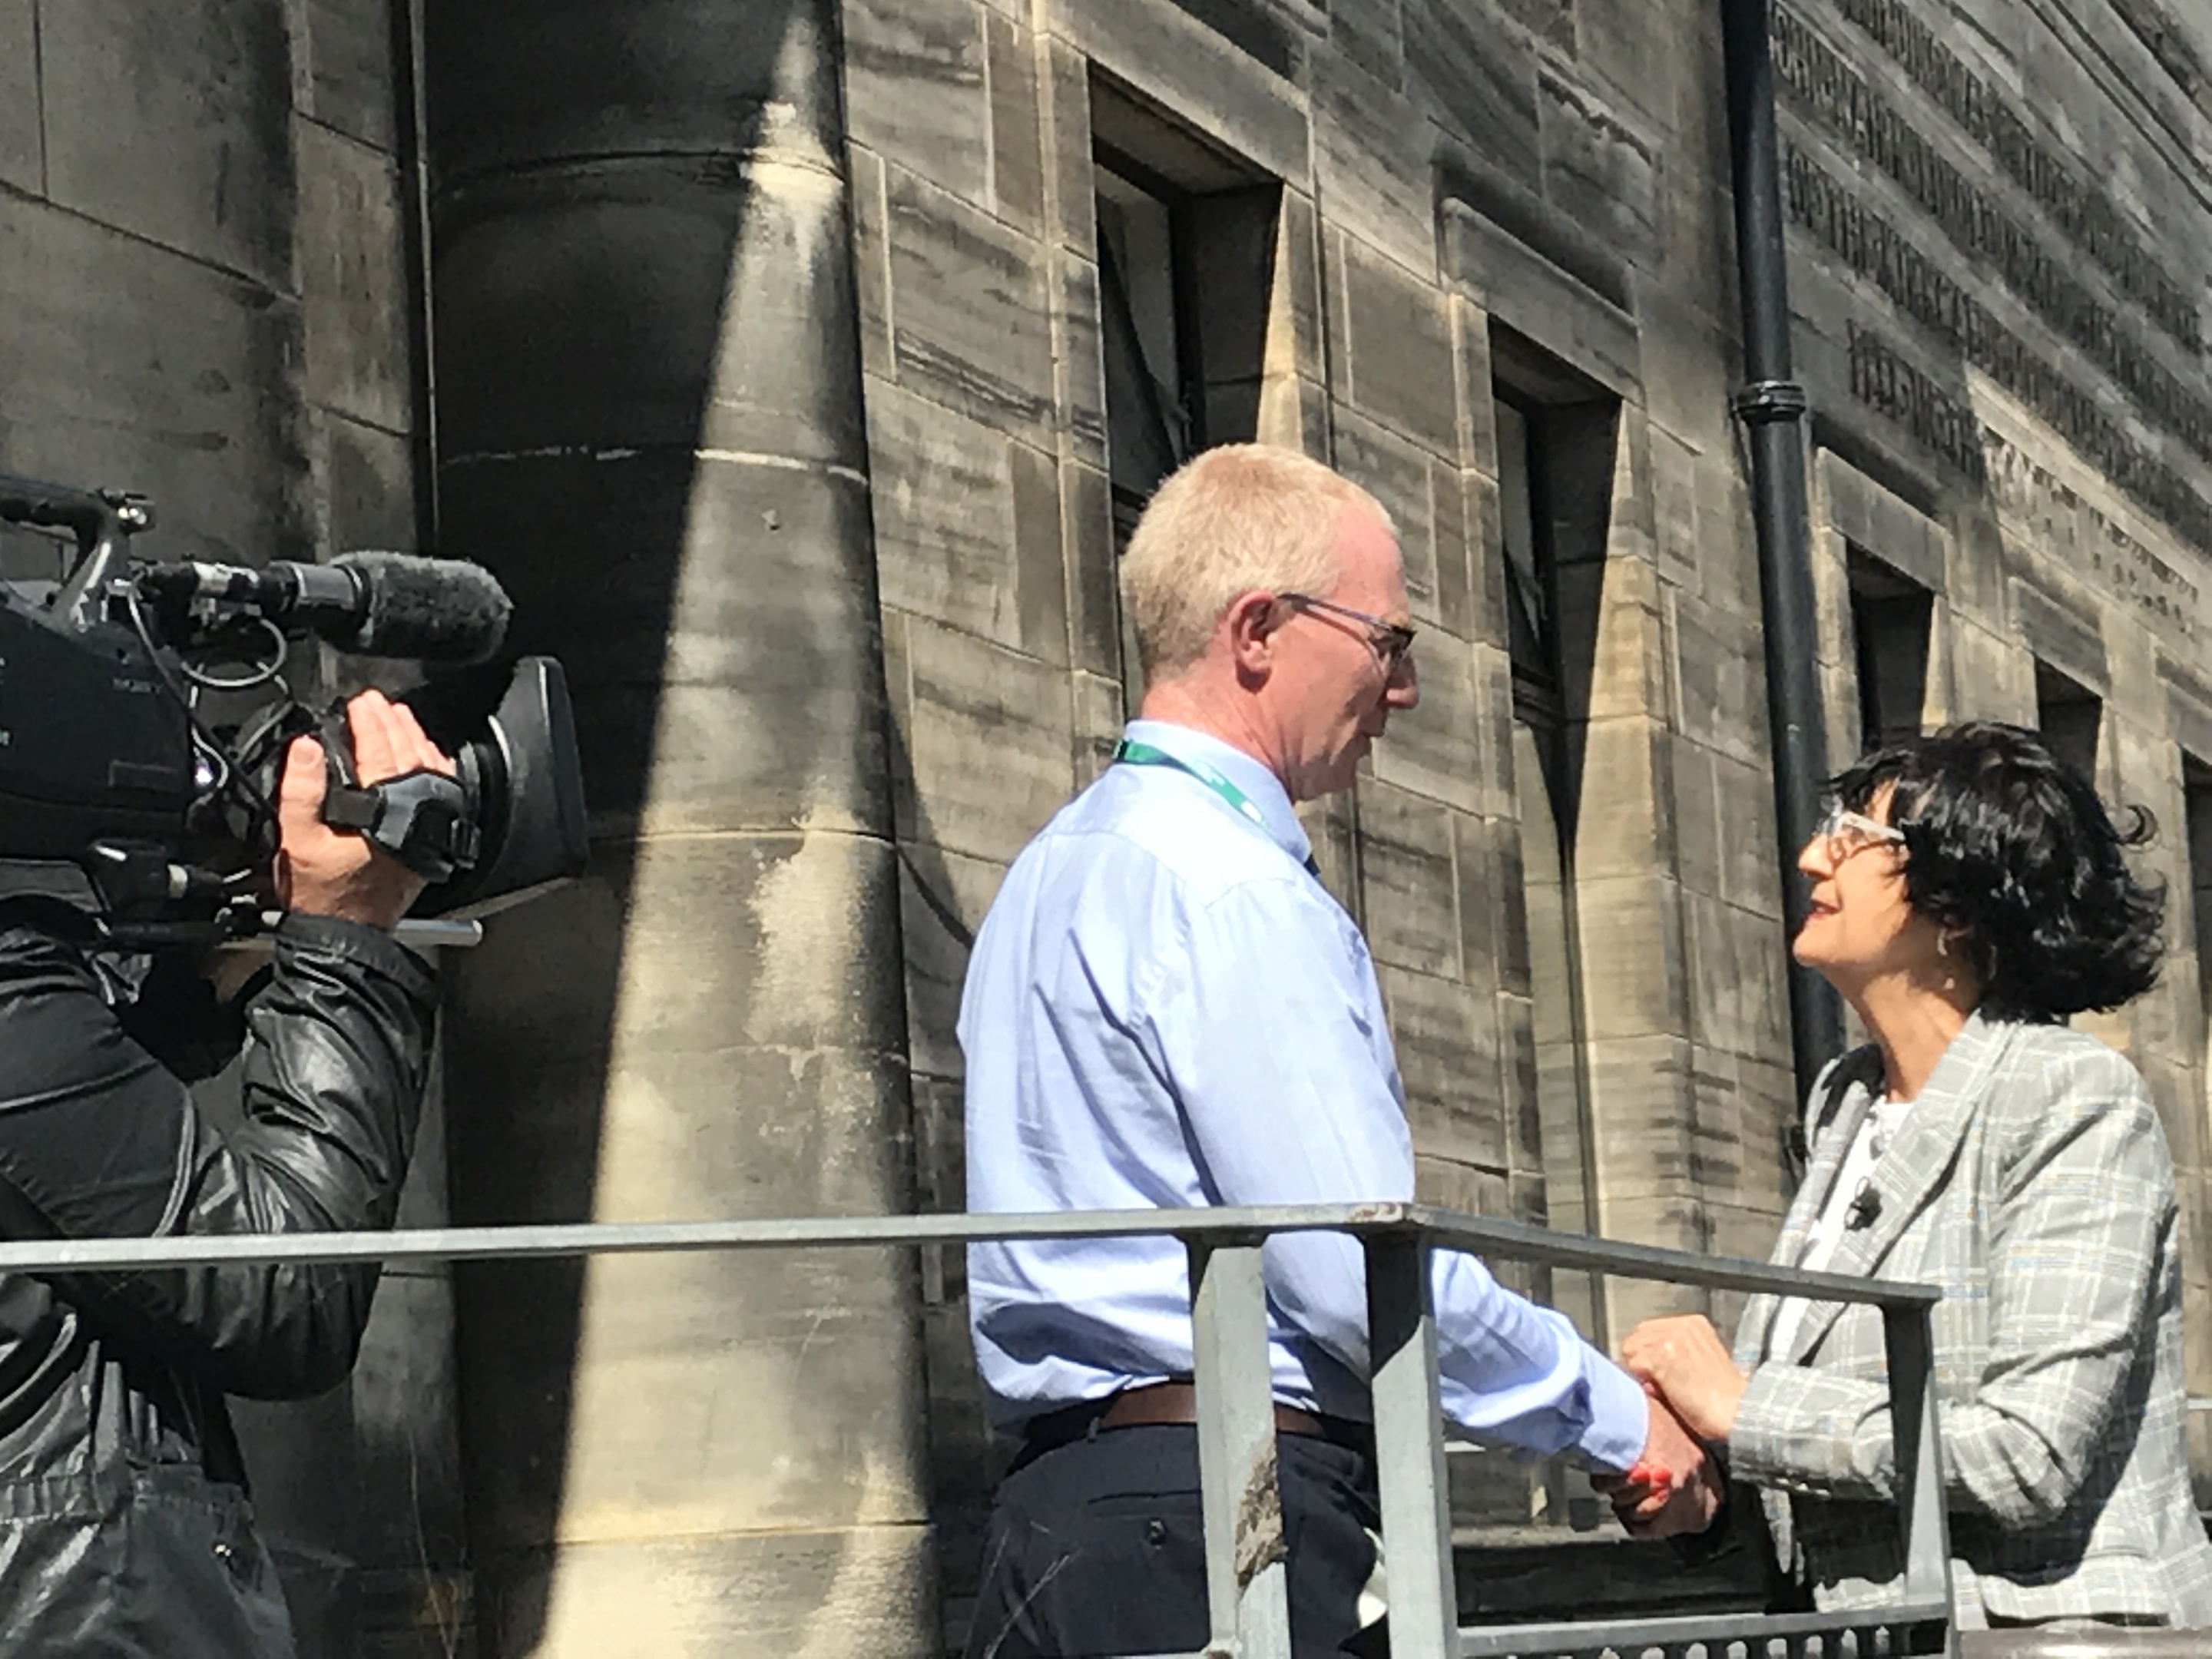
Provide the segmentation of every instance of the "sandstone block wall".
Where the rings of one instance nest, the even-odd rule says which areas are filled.
[[[1300,443],[1372,487],[1400,520],[1422,644],[1423,705],[1378,750],[1355,798],[1314,814],[1328,878],[1366,926],[1391,1006],[1426,1197],[1704,1251],[1764,1256],[1788,1196],[1780,1147],[1794,1117],[1757,582],[1743,468],[1726,400],[1738,377],[1724,107],[1716,20],[1705,0],[930,0],[848,3],[847,84],[862,244],[879,558],[899,735],[909,1018],[926,1201],[960,1206],[956,1008],[965,943],[1012,852],[1097,765],[1133,693],[1114,617],[1093,142],[1127,154],[1131,107],[1253,191],[1274,194],[1273,257],[1241,271],[1267,319],[1249,416],[1206,431]],[[1816,28],[1923,137],[1853,139],[1866,107],[1822,118],[1835,71],[1784,79],[1800,341],[1814,397],[1814,535],[1833,755],[1857,752],[1861,712],[1850,571],[1869,556],[1929,595],[1921,722],[1983,714],[2037,722],[2037,661],[2103,700],[2099,781],[2173,826],[2150,858],[2174,890],[2172,968],[2160,990],[2100,1028],[2139,1059],[2165,1107],[2191,1220],[2192,1332],[2205,1328],[2203,1065],[2184,755],[2205,738],[2197,605],[2207,554],[2144,506],[2147,495],[2187,526],[2201,469],[2187,442],[2125,424],[2106,434],[2005,356],[2041,414],[1907,309],[1982,301],[2025,335],[2045,326],[1978,255],[1914,224],[1927,273],[1829,232],[1806,170],[1820,161],[1901,216],[1906,184],[1835,166],[1855,142],[1929,157],[1996,143],[2026,179],[1993,179],[2023,236],[2014,278],[2083,327],[2065,277],[2167,352],[2193,328],[2207,179],[2183,141],[2206,120],[2196,40],[2142,5],[2053,9],[1985,0],[1921,13],[1989,88],[1979,140],[1958,130],[1959,75],[1867,0]],[[1558,875],[1524,866],[1520,830],[1535,782],[1513,718],[1493,384],[1572,424],[1550,492],[1580,802],[1570,830],[1580,1042],[1547,1024],[1560,994],[1528,940],[1561,914]],[[930,1273],[933,1424],[951,1612],[989,1468],[971,1395],[956,1258]],[[2126,365],[2135,392],[2189,430],[2196,354],[2161,380],[2110,339],[2047,349],[2093,397]],[[2041,154],[2081,173],[2119,154],[2118,219],[2091,224]],[[1686,1294],[1620,1282],[1602,1305],[1613,1331]],[[1212,174],[1196,163],[1165,180],[1208,201]],[[1462,1494],[1470,1518],[1504,1518],[1478,1483]],[[1539,1286],[1592,1318],[1578,1285]],[[2131,496],[2098,468],[2135,468]],[[2124,42],[2097,65],[2087,40]]]
[[[1764,1255],[1786,1198],[1779,1147],[1793,1117],[1757,587],[1742,465],[1726,400],[1738,376],[1722,76],[1711,0],[844,0],[843,108],[897,860],[898,943],[836,969],[858,988],[902,973],[921,1201],[962,1207],[957,1005],[969,937],[1021,842],[1099,767],[1136,692],[1114,586],[1116,507],[1095,148],[1103,145],[1194,204],[1183,305],[1206,348],[1190,392],[1200,430],[1301,445],[1374,488],[1402,526],[1425,690],[1358,787],[1313,817],[1325,877],[1367,927],[1392,1010],[1427,1198],[1711,1252]],[[2172,892],[2168,975],[2157,992],[2095,1025],[2151,1079],[2182,1175],[2193,1386],[2212,1393],[2212,1133],[2205,1122],[2204,896],[2212,895],[2212,419],[2200,279],[2212,246],[2212,31],[2169,0],[1778,1],[1775,22],[1801,373],[1813,395],[1814,543],[1832,754],[1857,748],[1866,665],[1915,724],[1983,714],[2087,729],[2106,793],[2150,807],[2164,830],[2148,858]],[[407,53],[386,0],[0,1],[0,469],[152,492],[170,555],[252,559],[416,542],[422,427]],[[447,1281],[427,1273],[388,1284],[362,1373],[330,1401],[252,1418],[264,1512],[294,1570],[311,1652],[441,1651],[467,1630]],[[1497,388],[1543,414],[1574,802],[1568,872],[1531,865],[1540,786],[1514,697]],[[931,1488],[949,1626],[957,1629],[994,1462],[969,1361],[957,1252],[921,1262]],[[1559,1482],[1504,1483],[1457,1460],[1467,1519],[1559,1518]],[[1686,1300],[1661,1287],[1529,1282],[1598,1329]],[[1891,635],[1868,583],[1925,600],[1925,640]],[[675,659],[586,664],[651,702]],[[647,752],[601,734],[623,795],[650,793]],[[714,345],[734,366],[774,331],[732,314]],[[429,1158],[410,1213],[443,1214],[442,1172]],[[901,1544],[884,1594],[927,1598]],[[619,930],[618,909],[577,900],[573,926]],[[713,725],[713,699],[678,690],[688,733]],[[659,916],[684,915],[695,873],[669,877]],[[51,559],[10,538],[11,571]]]

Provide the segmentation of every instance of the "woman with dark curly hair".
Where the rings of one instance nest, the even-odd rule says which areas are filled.
[[[2088,783],[2023,729],[1978,721],[1869,755],[1836,781],[1829,815],[1801,854],[1811,904],[1793,949],[1851,1005],[1872,1040],[1828,1067],[1809,1101],[1810,1161],[1772,1259],[1788,1265],[1942,1285],[1933,1323],[1960,1626],[2212,1626],[2212,1551],[2192,1502],[2185,1447],[2178,1206],[2167,1145],[2142,1079],[2122,1055],[2063,1023],[2077,1011],[2117,1007],[2154,982],[2164,893],[2132,875],[2123,855],[2150,834],[2146,814],[2118,829]],[[1778,1563],[1825,1610],[1894,1599],[1903,1569],[1881,1322],[1873,1308],[1759,1296],[1746,1307],[1733,1358],[1701,1316],[1646,1321],[1624,1343],[1625,1363],[1722,1454],[1740,1490],[1722,1525],[1764,1506]],[[1633,1528],[1638,1490],[1615,1496]]]

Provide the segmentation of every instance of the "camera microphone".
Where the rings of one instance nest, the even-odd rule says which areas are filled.
[[[304,628],[342,650],[365,654],[458,663],[478,663],[496,655],[503,643],[512,605],[492,573],[466,561],[380,551],[344,553],[326,564],[275,562],[260,568],[191,562],[146,566],[137,578],[142,587],[164,600],[180,603],[210,601],[247,608],[278,624]]]
[[[331,564],[356,580],[362,598],[350,632],[317,631],[343,649],[370,654],[467,663],[480,662],[496,655],[503,642],[511,612],[510,599],[491,572],[467,561],[378,551],[341,554]]]

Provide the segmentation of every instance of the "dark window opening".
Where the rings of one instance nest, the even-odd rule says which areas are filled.
[[[2037,726],[2052,752],[2094,784],[2096,779],[2103,704],[2096,693],[2045,663],[2036,662]]]
[[[1281,201],[1280,185],[1158,112],[1109,80],[1094,76],[1091,91],[1099,313],[1111,509],[1116,548],[1124,545],[1155,489],[1182,465],[1202,448],[1255,437]],[[1144,693],[1139,658],[1125,618],[1121,633],[1124,707],[1133,713]]]
[[[1185,295],[1190,284],[1182,204],[1174,196],[1141,185],[1101,159],[1097,170],[1097,223],[1108,446],[1116,520],[1124,538],[1153,489],[1198,447],[1197,343]]]
[[[1513,781],[1519,823],[1519,878],[1503,896],[1507,928],[1506,988],[1526,993],[1534,1056],[1534,1112],[1548,1224],[1563,1231],[1598,1231],[1597,1182],[1574,853],[1592,669],[1609,534],[1619,404],[1502,327],[1492,331],[1499,538],[1490,577],[1501,605],[1510,676]],[[1522,1523],[1540,1514],[1582,1530],[1595,1526],[1600,1506],[1583,1480],[1554,1460],[1534,1480],[1493,1470],[1455,1472],[1455,1508],[1501,1519],[1521,1505]],[[1607,1340],[1603,1291],[1595,1278],[1563,1271],[1550,1276],[1550,1300],[1602,1347]]]
[[[2212,1022],[2212,764],[2185,751],[2182,757],[2185,847],[2194,927],[2193,939],[2197,957],[2197,986],[2200,1018]]]
[[[1564,723],[1559,644],[1556,625],[1557,603],[1548,518],[1540,519],[1537,502],[1547,496],[1542,409],[1500,397],[1496,404],[1504,592],[1516,711],[1543,724]]]
[[[1545,403],[1502,378],[1496,389],[1500,535],[1498,567],[1511,673],[1515,784],[1521,827],[1522,893],[1547,1204],[1552,1224],[1573,1231],[1596,1231],[1596,1197],[1590,1132],[1573,853],[1579,805],[1579,769],[1587,723],[1589,671],[1606,550],[1617,412],[1610,400]],[[1587,1316],[1595,1330],[1601,1304],[1593,1297]],[[1579,1300],[1563,1279],[1559,1294]]]
[[[1501,541],[1498,579],[1504,603],[1515,718],[1538,735],[1539,773],[1562,831],[1570,842],[1579,801],[1579,770],[1607,536],[1618,408],[1609,398],[1559,403],[1539,401],[1502,382],[1496,398]]]
[[[1280,185],[1163,116],[1110,81],[1094,77],[1092,94],[1097,244],[1109,471],[1117,533],[1124,540],[1158,483],[1199,449],[1254,438],[1280,210]]]
[[[1923,728],[1933,604],[1931,592],[1855,545],[1848,551],[1848,582],[1856,675],[1861,746],[1866,751],[1918,737]]]

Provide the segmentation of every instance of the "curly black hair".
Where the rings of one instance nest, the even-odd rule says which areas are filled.
[[[2080,1011],[2113,1009],[2152,987],[2160,967],[2165,887],[2137,879],[2122,855],[2150,840],[2156,826],[2146,810],[2130,807],[2126,829],[2118,827],[2088,781],[2062,760],[2033,732],[2000,722],[1974,720],[1869,753],[1831,781],[1830,788],[1848,809],[1864,812],[1886,784],[1894,787],[1887,816],[1905,837],[1906,896],[1917,911],[1962,931],[1984,986],[1983,1010],[1998,1018],[2053,1023]]]

